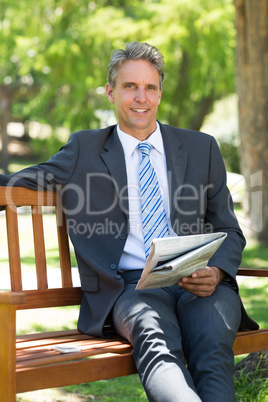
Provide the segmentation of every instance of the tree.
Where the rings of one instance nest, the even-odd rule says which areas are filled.
[[[7,126],[11,118],[12,113],[23,120],[22,116],[26,118],[25,114],[21,111],[21,103],[31,96],[35,95],[41,85],[38,85],[39,80],[32,63],[32,59],[34,55],[34,51],[31,46],[37,39],[33,34],[38,31],[38,21],[33,13],[29,13],[27,0],[21,0],[18,4],[15,0],[1,1],[0,16],[0,100],[0,132],[2,139],[2,148],[0,162],[0,166],[7,174],[8,168],[8,143]]]
[[[4,85],[6,92],[15,89],[10,98],[11,115],[23,121],[29,119],[49,124],[53,127],[64,126],[72,131],[87,128],[98,128],[100,123],[95,111],[113,108],[106,99],[105,90],[107,64],[113,50],[132,40],[146,41],[158,47],[164,55],[166,62],[166,80],[158,118],[172,125],[200,129],[204,118],[211,109],[214,101],[234,91],[234,67],[233,62],[235,46],[234,8],[231,0],[149,0],[145,2],[138,0],[101,0],[97,2],[85,0],[41,0],[33,3],[29,13],[29,0],[3,0],[2,20],[0,20],[1,47],[0,58],[0,86]],[[7,110],[3,111],[2,115],[7,117]]]
[[[166,60],[166,68],[167,84],[164,89],[160,117],[167,120],[169,124],[176,126],[187,127],[199,130],[206,115],[210,112],[215,101],[228,94],[234,92],[234,61],[235,41],[234,8],[232,3],[228,0],[221,1],[215,0],[184,0],[178,1],[162,0],[158,6],[157,11],[152,19],[152,41],[159,41],[160,48],[163,52]],[[163,36],[163,24],[166,28]]]
[[[236,11],[237,43],[237,64],[236,68],[237,84],[237,90],[239,98],[239,125],[241,146],[240,150],[241,162],[241,170],[246,182],[247,196],[247,211],[249,214],[251,222],[251,228],[259,240],[268,243],[268,27],[267,23],[268,19],[268,4],[267,0],[234,0]]]

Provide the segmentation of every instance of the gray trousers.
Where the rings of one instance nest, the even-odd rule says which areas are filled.
[[[232,347],[240,321],[240,302],[237,293],[226,284],[219,284],[212,296],[203,298],[195,296],[176,285],[171,287],[136,291],[137,275],[126,275],[124,290],[115,304],[113,312],[113,320],[116,331],[133,345],[133,357],[142,383],[149,401],[166,402],[192,402],[196,401],[211,402],[231,402],[235,401],[233,377],[234,361]]]

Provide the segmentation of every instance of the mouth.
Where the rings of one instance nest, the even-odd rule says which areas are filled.
[[[150,109],[142,109],[132,108],[131,110],[136,113],[141,114],[145,113]]]

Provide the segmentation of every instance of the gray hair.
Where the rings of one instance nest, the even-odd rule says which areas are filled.
[[[107,80],[110,85],[114,88],[116,79],[117,72],[119,68],[125,61],[132,60],[146,60],[156,68],[159,74],[159,81],[160,91],[163,88],[164,74],[163,70],[165,65],[163,56],[157,48],[147,43],[133,42],[125,44],[125,49],[119,49],[113,52],[110,61],[108,65]]]

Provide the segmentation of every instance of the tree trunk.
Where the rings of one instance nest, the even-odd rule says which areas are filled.
[[[235,365],[235,369],[234,376],[239,379],[241,376],[241,371],[243,371],[244,376],[248,375],[252,375],[252,376],[256,375],[256,370],[259,370],[258,375],[258,377],[268,377],[268,350],[263,350],[265,351],[251,353],[245,358]]]
[[[241,145],[241,170],[246,182],[246,207],[251,221],[250,228],[255,237],[261,241],[268,243],[268,23],[268,0],[234,0],[236,11],[237,45],[237,63],[236,67],[237,89],[239,100],[239,126]]]
[[[177,83],[176,87],[174,89],[171,104],[174,105],[169,114],[168,119],[170,126],[180,127],[180,117],[184,112],[184,105],[185,99],[187,99],[189,95],[189,79],[190,81],[189,72],[189,64],[190,62],[189,55],[185,49],[182,55],[182,59],[181,63],[179,67]],[[183,96],[178,97],[178,94],[183,94]]]
[[[212,90],[207,96],[203,96],[198,103],[196,110],[196,112],[192,114],[190,121],[189,128],[199,131],[201,128],[205,118],[212,110],[215,100],[214,92]]]
[[[2,86],[0,91],[1,95],[0,109],[1,113],[0,126],[0,130],[2,138],[2,146],[0,162],[0,166],[3,170],[6,175],[8,172],[8,164],[9,160],[8,147],[8,139],[7,126],[10,120],[10,116],[11,98],[12,95],[10,90],[6,87]]]

